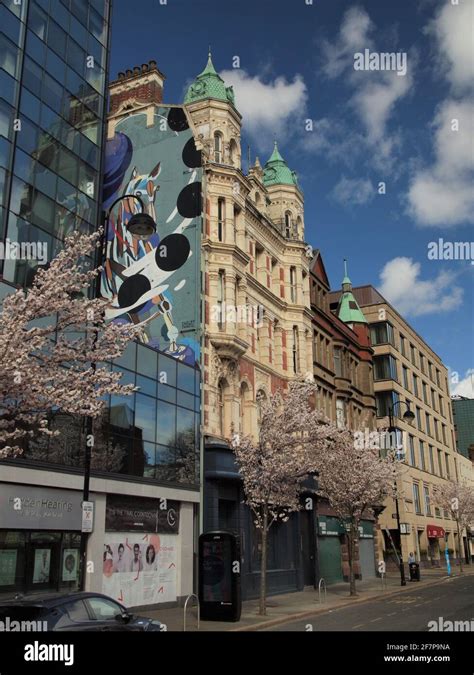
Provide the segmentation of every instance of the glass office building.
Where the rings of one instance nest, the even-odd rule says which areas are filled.
[[[1,195],[0,234],[4,241],[46,244],[47,258],[54,257],[65,235],[74,230],[90,231],[96,228],[99,219],[101,187],[100,182],[103,138],[110,7],[108,0],[21,0],[5,0],[0,7],[0,191]],[[1,273],[5,282],[15,285],[28,285],[35,267],[44,260],[33,259],[3,260]]]
[[[0,259],[0,300],[15,289],[30,285],[35,269],[55,256],[67,234],[73,231],[93,232],[101,222],[107,109],[107,81],[111,3],[105,0],[2,0],[0,11],[0,239],[5,254]],[[124,601],[128,606],[174,601],[192,591],[193,555],[199,499],[199,373],[196,369],[140,344],[132,343],[119,361],[108,366],[124,373],[123,383],[133,382],[140,390],[128,397],[110,397],[103,418],[94,422],[91,498],[95,506],[94,531],[89,537],[87,560],[96,572],[86,575],[86,590],[115,593],[111,573],[121,542],[135,534],[140,548],[146,536],[151,543],[140,554],[148,565],[152,545],[156,559],[152,572],[159,576],[162,564],[171,570],[153,597],[137,583]],[[21,458],[2,461],[0,480],[0,597],[22,590],[27,592],[60,591],[77,589],[85,435],[82,421],[59,415],[55,422],[61,433],[57,438],[34,440]],[[27,255],[7,256],[9,243],[24,245]],[[22,501],[21,515],[12,506],[19,497]]]

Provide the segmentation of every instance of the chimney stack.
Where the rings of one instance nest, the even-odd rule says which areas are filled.
[[[124,102],[129,100],[137,105],[142,105],[151,103],[158,104],[162,104],[163,88],[165,77],[163,73],[158,69],[156,61],[152,60],[147,63],[135,66],[131,69],[119,72],[117,79],[110,83],[110,114],[114,114]]]

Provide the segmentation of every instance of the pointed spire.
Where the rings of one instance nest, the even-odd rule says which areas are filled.
[[[343,290],[347,290],[348,291],[352,290],[352,286],[350,278],[348,277],[347,260],[348,259],[344,258],[344,277],[342,283]],[[343,288],[348,285],[348,288]]]
[[[256,156],[255,162],[254,166],[257,168],[261,168],[261,164],[258,156]]]
[[[351,326],[355,323],[368,323],[356,300],[353,294],[351,279],[348,276],[348,270],[347,259],[344,257],[344,277],[342,283],[342,292],[336,313],[339,318],[345,323]]]
[[[274,149],[272,154],[268,162],[277,161],[284,162],[283,158],[279,152],[278,147],[277,141],[275,138],[274,143]]]
[[[198,77],[211,74],[212,75],[217,75],[217,72],[214,67],[212,59],[211,47],[209,44],[208,59],[205,69],[202,72]]]

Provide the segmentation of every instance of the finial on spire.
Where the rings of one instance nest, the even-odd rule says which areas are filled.
[[[346,277],[348,276],[347,265],[347,260],[348,259],[344,258],[344,276]]]
[[[211,58],[212,54],[211,53],[211,46],[209,43],[208,52],[208,58]]]

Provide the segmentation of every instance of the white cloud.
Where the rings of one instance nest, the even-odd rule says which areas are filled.
[[[431,168],[419,170],[413,177],[408,192],[408,203],[411,214],[420,225],[437,226],[452,226],[462,223],[474,223],[474,192],[473,188],[474,168],[474,149],[472,140],[474,132],[474,100],[457,101],[450,99],[441,104],[434,121],[434,143],[435,161]],[[459,120],[459,130],[453,130],[453,120]]]
[[[429,280],[420,279],[421,264],[408,257],[397,257],[386,263],[380,274],[381,284],[379,290],[386,299],[393,304],[402,315],[415,316],[451,311],[458,308],[462,303],[464,289],[454,284],[455,275],[450,272],[442,271],[435,277]]]
[[[474,87],[473,23],[474,15],[474,0],[460,0],[460,4],[456,5],[446,2],[428,28],[427,32],[433,34],[437,40],[440,52],[439,57],[442,67],[453,89],[458,92]]]
[[[242,114],[246,132],[251,136],[259,150],[269,149],[273,137],[282,138],[304,129],[304,120],[306,115],[307,93],[306,85],[301,75],[296,75],[291,82],[284,77],[278,77],[273,80],[265,81],[259,76],[252,76],[242,69],[232,69],[220,73],[226,84],[234,86],[237,110]]]
[[[461,396],[468,398],[474,398],[474,369],[468,369],[465,374],[465,377],[454,385],[453,384],[452,380],[454,373],[452,373],[451,377],[451,381],[450,392],[452,396],[456,395]]]
[[[357,205],[361,205],[365,204],[373,199],[375,195],[375,189],[372,183],[369,179],[350,179],[343,176],[332,191],[332,198],[346,206]]]
[[[345,73],[347,86],[354,92],[348,100],[352,118],[354,110],[362,126],[363,133],[359,134],[358,147],[353,148],[355,152],[365,151],[365,157],[370,156],[370,165],[379,170],[394,170],[396,153],[401,144],[401,133],[397,130],[389,129],[389,123],[398,102],[406,96],[412,89],[415,64],[415,54],[413,50],[407,58],[408,71],[403,77],[395,71],[354,71],[354,55],[365,50],[376,51],[375,41],[373,37],[375,26],[364,8],[352,7],[344,14],[338,36],[333,43],[326,41],[321,45],[324,61],[322,69],[326,76],[333,79]],[[381,52],[393,51],[385,43]],[[353,131],[352,124],[350,128],[347,124],[346,134],[351,135]],[[319,149],[311,143],[307,149]]]
[[[356,52],[372,46],[372,41],[369,36],[374,26],[369,16],[364,9],[357,7],[351,7],[344,15],[338,37],[334,43],[327,41],[322,42],[322,50],[324,59],[323,72],[331,79],[339,76],[348,66],[353,67],[354,59],[354,52]]]
[[[413,175],[408,192],[408,210],[419,225],[447,227],[465,223],[474,223],[474,193],[473,189],[474,169],[474,149],[472,140],[474,132],[474,100],[472,93],[474,86],[474,40],[472,34],[474,0],[462,0],[459,5],[445,4],[428,27],[427,32],[434,36],[438,48],[437,73],[441,72],[446,77],[451,89],[450,96],[440,105],[433,122],[434,162],[431,167],[422,167]],[[459,131],[453,130],[453,120],[459,120]]]

